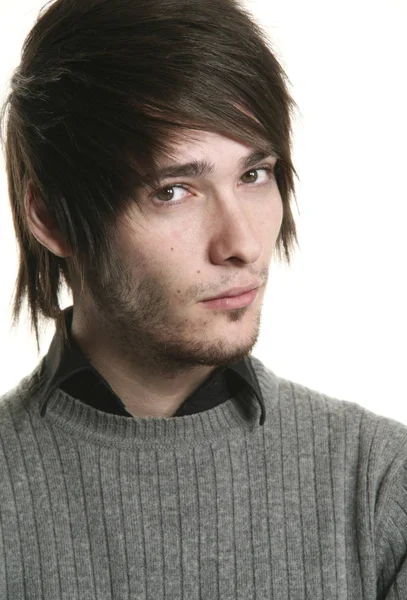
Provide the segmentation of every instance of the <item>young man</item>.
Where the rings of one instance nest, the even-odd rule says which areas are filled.
[[[292,100],[287,89],[284,72],[249,15],[232,0],[58,0],[47,7],[28,36],[4,109],[6,161],[11,205],[21,255],[14,307],[16,322],[26,299],[37,338],[40,317],[55,320],[56,330],[51,346],[37,367],[0,401],[0,598],[49,600],[94,598],[276,600],[405,599],[407,595],[407,429],[403,425],[279,377],[250,354],[259,333],[261,306],[274,252],[288,260],[297,238],[290,205],[295,173],[290,150]],[[61,311],[58,294],[64,281],[72,292],[73,306]]]

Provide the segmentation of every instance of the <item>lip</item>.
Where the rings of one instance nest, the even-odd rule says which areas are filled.
[[[255,288],[240,294],[220,297],[201,302],[202,307],[206,309],[221,310],[234,310],[248,307],[256,300],[259,287]],[[229,293],[233,292],[229,289]],[[236,288],[233,291],[234,294]]]
[[[260,283],[256,282],[243,287],[238,287],[232,288],[222,293],[215,297],[205,298],[207,299],[202,300],[203,302],[221,299],[223,298],[227,298],[239,296],[248,292],[256,289],[260,287]]]

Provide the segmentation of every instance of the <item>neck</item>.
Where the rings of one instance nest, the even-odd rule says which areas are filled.
[[[189,395],[199,387],[217,367],[200,366],[181,364],[175,361],[163,361],[158,359],[156,355],[147,351],[145,343],[138,346],[136,342],[137,335],[135,331],[135,343],[130,347],[124,347],[115,337],[114,332],[100,325],[91,315],[75,308],[71,329],[71,335],[96,370],[101,374],[124,404],[128,412],[135,417],[172,417]]]

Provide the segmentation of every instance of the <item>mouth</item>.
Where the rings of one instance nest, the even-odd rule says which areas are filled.
[[[240,287],[235,287],[221,293],[215,297],[210,297],[203,300],[204,302],[226,298],[236,297],[244,294],[253,290],[258,289],[262,284],[258,282],[253,282],[253,283]]]
[[[246,307],[253,303],[257,296],[260,285],[257,283],[247,286],[233,288],[222,293],[219,296],[201,301],[201,303],[204,308],[217,309],[227,309],[231,310]]]

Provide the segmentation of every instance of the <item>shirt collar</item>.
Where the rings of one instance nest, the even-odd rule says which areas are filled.
[[[125,414],[127,414],[123,403],[111,388],[108,383],[94,367],[70,334],[70,330],[73,316],[73,305],[63,310],[68,332],[68,341],[64,340],[61,332],[55,332],[48,351],[44,358],[44,370],[45,382],[44,399],[41,405],[41,416],[45,415],[47,403],[54,392],[65,382],[82,372],[92,371],[99,380],[105,385]],[[199,393],[204,392],[206,386],[215,386],[224,372],[227,375],[233,374],[253,393],[261,408],[260,425],[265,423],[265,405],[261,390],[253,367],[249,357],[245,357],[243,360],[230,364],[225,368],[217,370],[198,388]]]

